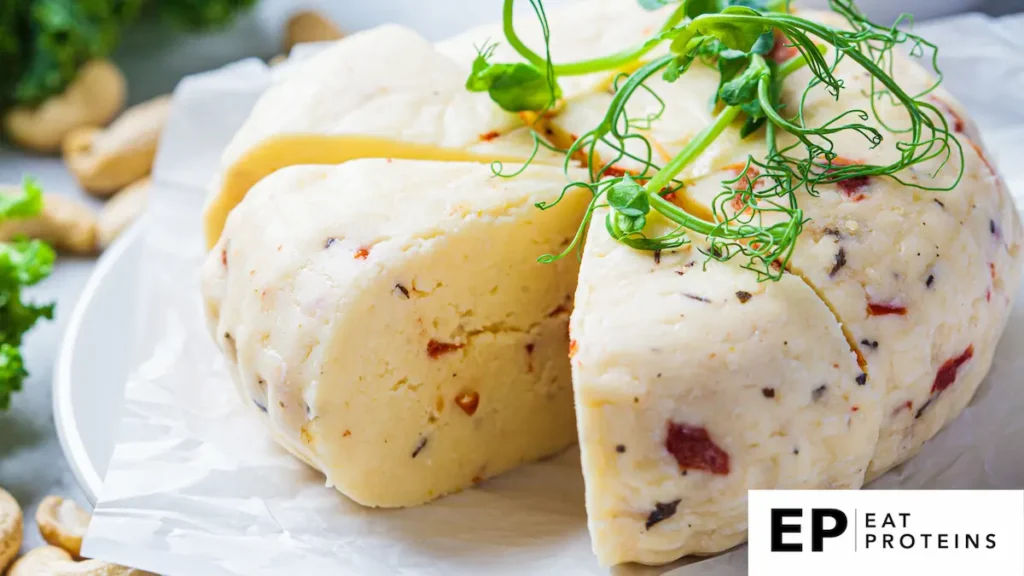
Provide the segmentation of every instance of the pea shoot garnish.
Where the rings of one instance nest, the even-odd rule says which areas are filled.
[[[837,28],[791,14],[786,0],[638,0],[643,8],[654,10],[678,3],[660,30],[639,45],[611,54],[577,62],[555,62],[550,51],[550,30],[541,0],[529,0],[542,25],[545,54],[535,53],[516,33],[513,18],[514,0],[505,0],[503,14],[504,39],[524,60],[514,64],[492,63],[493,46],[482,47],[466,86],[471,90],[488,92],[497,104],[508,111],[545,113],[555,108],[562,95],[558,78],[599,73],[615,74],[613,99],[600,123],[578,137],[564,153],[566,173],[577,159],[585,162],[589,178],[571,182],[565,188],[586,187],[593,196],[579,233],[562,254],[541,256],[540,262],[552,262],[578,249],[595,209],[608,207],[605,228],[617,240],[636,249],[653,251],[682,247],[693,233],[708,239],[701,251],[710,259],[725,261],[737,257],[762,279],[778,279],[786,269],[806,219],[796,200],[798,191],[817,197],[819,186],[885,176],[907,186],[933,191],[953,190],[963,175],[963,150],[940,111],[925,97],[941,83],[934,45],[906,30],[907,15],[888,28],[869,21],[850,0],[830,0],[831,9],[845,19],[846,27]],[[710,105],[715,115],[709,124],[663,164],[654,163],[654,146],[646,134],[666,106],[647,82],[658,75],[666,82],[679,82],[696,62],[719,71],[719,85]],[[740,138],[763,134],[767,149],[762,158],[750,155],[734,179],[722,182],[723,190],[705,215],[693,213],[669,199],[686,188],[680,174],[734,123],[741,123]],[[846,86],[834,73],[843,60],[852,61],[870,76],[870,110],[848,109],[820,124],[809,124],[805,110],[808,93],[822,86],[836,101]],[[896,139],[894,160],[886,165],[846,162],[835,150],[834,138],[841,133],[857,135],[873,149],[889,138]],[[927,62],[936,74],[936,81],[920,93],[908,94],[895,77],[894,50],[900,48]],[[927,163],[932,178],[952,161],[956,177],[933,187],[901,176],[905,170]],[[795,106],[782,103],[782,90],[785,79],[805,66],[812,74]],[[631,99],[639,93],[656,98],[662,110],[642,118],[629,117],[626,110]],[[900,107],[909,122],[893,127],[879,115],[880,106]],[[653,209],[675,225],[666,233],[651,234],[647,219]],[[667,54],[650,58],[651,50],[668,43]],[[616,164],[625,160],[640,168],[626,172]],[[545,142],[535,132],[535,151]],[[549,209],[558,202],[538,206]]]

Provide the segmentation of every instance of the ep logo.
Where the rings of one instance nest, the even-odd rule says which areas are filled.
[[[802,534],[805,522],[809,518],[808,529],[810,533],[810,552],[824,552],[824,540],[838,537],[845,533],[849,525],[849,519],[843,511],[833,508],[811,508],[808,515],[802,508],[770,508],[770,548],[772,552],[801,552],[805,550],[802,540],[795,537],[786,538],[787,534]]]

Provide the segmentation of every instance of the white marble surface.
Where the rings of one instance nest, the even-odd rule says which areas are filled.
[[[55,321],[42,324],[31,333],[24,344],[30,374],[25,390],[15,396],[12,409],[0,416],[0,484],[13,493],[23,505],[29,517],[34,513],[35,505],[47,494],[55,493],[73,497],[84,504],[85,500],[64,460],[52,421],[50,388],[53,364],[65,324],[94,264],[93,260],[62,257],[53,276],[29,293],[33,299],[57,301],[57,315]],[[318,6],[326,12],[353,13],[349,0],[306,2],[286,0],[265,0],[257,12],[245,18],[226,31],[212,36],[178,36],[144,25],[132,32],[115,58],[128,74],[132,101],[139,101],[171,90],[181,76],[211,68],[247,55],[270,57],[277,52],[279,24],[295,6]],[[86,198],[67,173],[58,159],[24,154],[0,142],[0,183],[15,183],[25,174],[34,174],[48,191]],[[402,21],[407,16],[392,9],[387,1],[361,4],[363,13],[347,18],[336,18],[344,29],[353,30],[380,20]],[[986,0],[983,10],[994,15],[1024,11],[1024,0]],[[473,18],[482,21],[494,13],[497,0],[482,2],[465,0],[465,8],[473,12]],[[42,542],[31,520],[27,518],[26,549]],[[455,31],[446,29],[442,14],[436,23],[404,22],[411,25],[430,25],[439,37]]]

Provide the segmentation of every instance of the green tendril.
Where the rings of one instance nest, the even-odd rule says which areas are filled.
[[[571,180],[555,201],[536,204],[543,211],[558,205],[570,190],[583,187],[592,194],[579,231],[563,252],[538,259],[548,264],[580,250],[583,238],[596,210],[608,208],[604,228],[616,240],[637,250],[665,250],[688,244],[693,234],[706,239],[699,249],[709,261],[742,258],[741,266],[756,273],[761,280],[782,278],[807,219],[796,201],[798,191],[816,197],[819,187],[858,178],[886,177],[906,186],[932,191],[952,191],[964,176],[963,150],[939,108],[928,99],[941,81],[936,46],[906,30],[912,19],[905,14],[888,28],[869,21],[851,0],[830,0],[831,9],[844,18],[849,28],[836,28],[790,14],[787,0],[684,0],[668,14],[664,25],[645,42],[610,55],[574,62],[553,62],[550,40],[551,31],[541,0],[529,0],[540,22],[544,44],[543,56],[529,48],[516,33],[513,16],[514,0],[504,0],[503,27],[507,42],[526,62],[518,65],[489,63],[494,47],[483,47],[467,87],[491,92],[492,99],[507,109],[549,110],[560,96],[558,78],[604,72],[612,76],[613,95],[602,121],[578,137],[566,151],[555,148],[534,130],[534,150],[521,168],[506,174],[500,161],[491,165],[496,176],[513,177],[525,170],[543,147],[565,155],[564,166],[567,176],[581,159],[587,169],[587,181]],[[653,161],[653,146],[646,134],[665,113],[666,103],[647,82],[657,75],[672,83],[685,75],[695,60],[719,71],[721,81],[710,103],[717,112],[712,122],[662,165]],[[748,157],[740,172],[725,182],[712,203],[710,221],[674,203],[671,197],[686,188],[679,175],[732,125],[742,120],[741,139],[763,129],[768,151],[763,158]],[[817,124],[809,122],[808,103],[813,90],[820,89],[838,101],[845,86],[835,70],[848,59],[870,76],[869,110],[847,109]],[[841,159],[835,149],[836,135],[858,135],[873,149],[895,134],[898,158],[888,165],[857,164]],[[937,80],[917,94],[908,94],[898,83],[895,50],[898,46],[928,64]],[[958,172],[948,185],[931,185],[901,177],[907,169],[933,162],[932,178],[953,162]],[[789,110],[781,101],[783,80],[806,67],[810,78]],[[632,117],[626,109],[638,93],[655,101],[654,112]],[[666,234],[650,235],[649,213],[656,212],[674,224]],[[886,121],[883,106],[904,110],[907,124],[898,127]],[[643,59],[655,46],[668,42],[670,53],[648,60]],[[660,9],[672,2],[668,0],[640,0],[645,9]],[[774,61],[781,48],[795,51],[795,55],[783,62]],[[547,92],[543,107],[537,93],[543,87]],[[790,143],[780,147],[779,139],[787,133]]]

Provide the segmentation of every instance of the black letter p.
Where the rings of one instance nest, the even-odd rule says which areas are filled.
[[[812,509],[812,552],[823,552],[823,539],[837,537],[844,533],[848,525],[848,521],[846,516],[842,511],[835,509]],[[824,517],[832,518],[835,524],[833,528],[826,530],[824,527]]]

